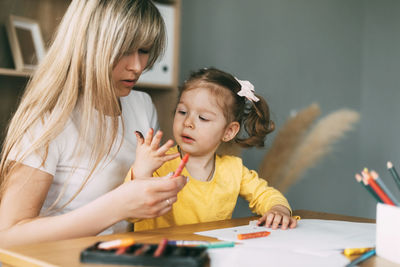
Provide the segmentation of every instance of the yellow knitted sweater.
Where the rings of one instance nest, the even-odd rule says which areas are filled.
[[[173,205],[171,211],[164,215],[153,219],[146,219],[139,221],[135,220],[135,231],[147,230],[157,228],[213,221],[219,220],[230,219],[239,195],[248,201],[250,209],[257,214],[262,215],[272,207],[279,204],[285,206],[290,210],[290,207],[285,197],[277,190],[268,186],[267,182],[263,179],[259,178],[256,172],[248,169],[244,166],[240,158],[232,156],[216,156],[215,169],[214,175],[211,180],[206,182],[197,180],[191,176],[185,168],[181,174],[188,177],[189,181],[181,191],[177,194],[177,200]],[[175,171],[180,162],[180,157],[166,163],[154,173],[154,177],[161,177]],[[169,149],[171,153],[177,153],[177,147]],[[128,173],[126,180],[130,180],[130,173]]]

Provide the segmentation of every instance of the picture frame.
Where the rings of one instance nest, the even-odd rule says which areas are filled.
[[[14,63],[16,71],[25,71],[34,70],[45,54],[45,49],[44,44],[41,33],[40,27],[37,21],[28,18],[10,15],[8,20],[6,24],[6,28]]]

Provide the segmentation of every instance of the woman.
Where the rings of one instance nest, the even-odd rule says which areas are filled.
[[[150,68],[165,48],[165,32],[163,20],[155,6],[149,0],[73,0],[64,17],[48,53],[28,85],[20,104],[10,124],[3,147],[0,171],[1,186],[0,213],[0,247],[29,243],[78,237],[98,234],[111,226],[107,233],[126,230],[122,222],[126,218],[150,218],[166,213],[176,199],[176,194],[185,184],[185,177],[158,179],[144,178],[120,185],[134,160],[136,141],[133,135],[135,130],[147,132],[151,128],[157,128],[157,115],[148,94],[131,90],[144,70]],[[173,145],[168,141],[167,146]]]

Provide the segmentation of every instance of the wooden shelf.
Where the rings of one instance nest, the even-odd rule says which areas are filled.
[[[14,69],[4,68],[0,68],[0,76],[7,76],[24,77],[28,78],[32,75],[33,71],[19,71]],[[143,83],[139,82],[135,87],[146,89],[155,89],[166,90],[170,90],[174,89],[174,87],[169,85],[163,85],[148,83]]]
[[[10,76],[25,77],[29,78],[31,76],[32,72],[33,71],[20,71],[13,69],[4,68],[0,68],[0,75],[5,76]]]

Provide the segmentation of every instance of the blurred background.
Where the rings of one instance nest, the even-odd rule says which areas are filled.
[[[359,112],[362,117],[355,127],[333,146],[333,151],[314,167],[308,170],[300,181],[289,189],[286,196],[294,209],[304,209],[375,218],[376,206],[373,198],[354,180],[354,174],[366,167],[376,170],[396,195],[400,195],[386,168],[388,159],[400,168],[400,21],[400,1],[394,0],[246,0],[182,0],[180,63],[180,81],[184,80],[192,70],[212,66],[225,70],[244,80],[249,80],[254,84],[256,92],[268,101],[278,130],[292,113],[318,102],[323,116],[341,108],[349,108]],[[250,149],[242,151],[242,156],[247,167],[257,170],[277,131],[268,136],[264,149]],[[243,216],[249,214],[246,202],[240,200],[233,216]]]

